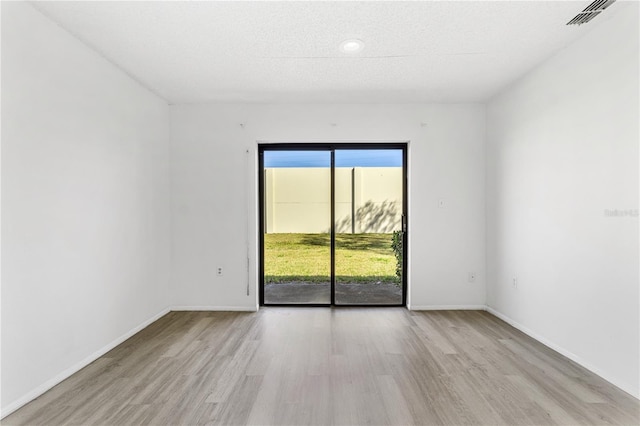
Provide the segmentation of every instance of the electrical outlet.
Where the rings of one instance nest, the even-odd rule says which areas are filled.
[[[519,287],[518,286],[518,279],[517,277],[513,277],[512,280],[512,286],[515,288]]]
[[[476,274],[473,272],[469,272],[468,275],[468,282],[471,283],[475,282],[476,278]]]
[[[222,276],[223,274],[223,268],[221,267],[217,267],[216,270],[216,275],[218,276]]]

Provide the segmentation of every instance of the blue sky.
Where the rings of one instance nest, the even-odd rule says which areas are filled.
[[[398,149],[385,149],[371,150],[362,149],[358,150],[335,150],[336,167],[402,167],[402,150]],[[330,151],[264,151],[264,168],[289,167],[330,167]]]

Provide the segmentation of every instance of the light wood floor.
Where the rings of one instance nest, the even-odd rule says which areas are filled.
[[[294,425],[434,424],[455,425],[640,424],[639,401],[489,314],[475,311],[413,312],[400,308],[265,308],[256,313],[172,312],[56,387],[3,420],[3,424],[53,425],[130,424],[261,424]]]

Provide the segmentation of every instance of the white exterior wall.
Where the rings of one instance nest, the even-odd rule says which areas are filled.
[[[343,233],[387,233],[401,229],[402,202],[402,168],[394,167],[335,168],[336,232]],[[330,192],[330,168],[267,168],[265,172],[265,186],[266,190],[265,217],[266,233],[328,233],[331,227]],[[352,226],[352,216],[355,216],[355,227]]]
[[[298,232],[319,233],[328,233],[330,228],[330,199],[331,175],[330,168],[320,168],[290,169],[274,168],[266,170],[266,179],[265,184],[268,192],[266,209],[267,215],[268,233],[294,233]]]

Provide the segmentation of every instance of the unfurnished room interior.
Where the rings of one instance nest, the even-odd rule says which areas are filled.
[[[640,425],[640,83],[640,2],[633,0],[572,1],[295,1],[1,2],[1,424],[10,425]]]

